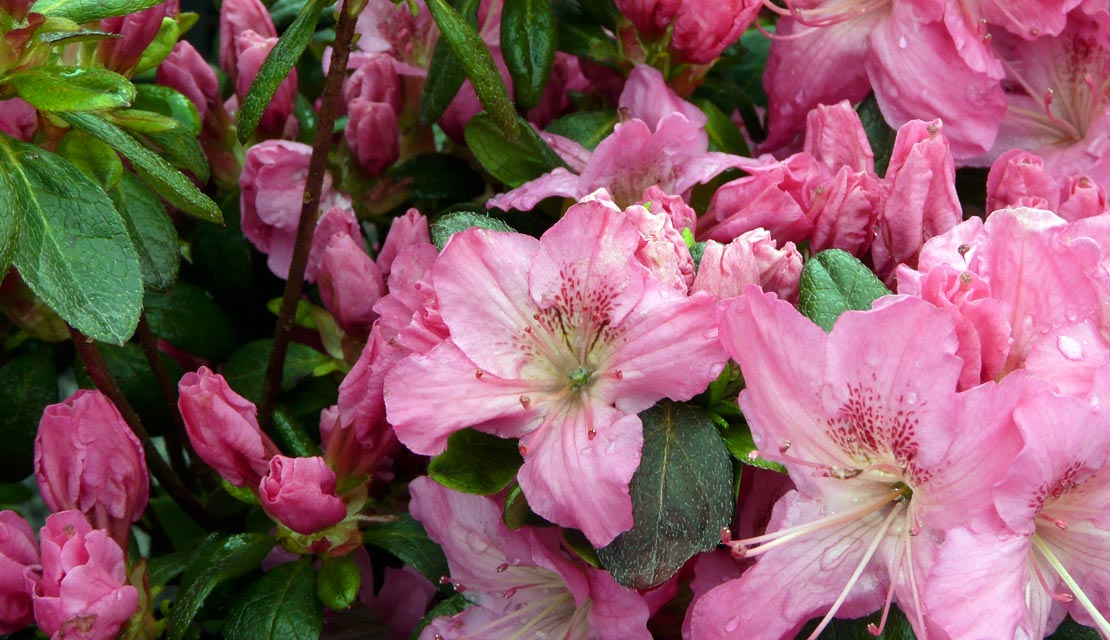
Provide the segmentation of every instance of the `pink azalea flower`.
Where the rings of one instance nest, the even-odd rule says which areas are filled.
[[[843,99],[857,103],[873,90],[886,121],[896,129],[912,119],[943,119],[956,158],[968,158],[990,149],[1006,106],[1000,82],[1004,72],[982,36],[980,18],[961,6],[970,4],[953,0],[869,0],[865,2],[841,2],[837,0],[813,0],[778,21],[776,33],[782,37],[773,41],[764,78],[769,99],[768,134],[764,149],[791,149],[809,111],[819,104],[831,104]]]
[[[1110,611],[1110,470],[1110,422],[1097,405],[1106,397],[1107,371],[1100,371],[1099,392],[1088,400],[1042,392],[1027,399],[1015,410],[1015,420],[1024,437],[1025,445],[993,492],[995,513],[1012,533],[1007,537],[978,522],[951,532],[938,558],[934,579],[926,591],[926,602],[933,617],[952,638],[1004,637],[1041,638],[1052,632],[1068,611],[1078,622],[1099,628],[1103,637],[1110,636],[1110,625],[1104,612]]]
[[[499,640],[527,637],[573,638],[602,638],[617,640],[650,639],[646,626],[649,610],[642,596],[617,584],[609,574],[572,559],[560,549],[558,534],[554,528],[509,530],[501,520],[501,508],[491,499],[451,491],[422,476],[410,483],[412,516],[423,523],[430,537],[443,547],[451,573],[450,582],[474,604],[456,616],[434,619],[420,636],[422,640],[437,638]]]
[[[986,384],[964,393],[955,392],[960,366],[954,327],[945,313],[913,298],[891,298],[872,311],[844,313],[828,335],[786,303],[753,288],[745,295],[724,303],[720,314],[722,342],[740,365],[748,387],[738,398],[762,456],[785,464],[796,487],[777,503],[766,534],[739,540],[723,536],[736,555],[757,560],[740,578],[717,587],[698,600],[689,616],[692,638],[733,638],[741,628],[746,639],[791,637],[809,617],[825,616],[811,637],[816,637],[833,616],[856,617],[898,602],[922,639],[929,628],[921,598],[932,560],[945,530],[990,509],[989,488],[1002,477],[1021,444],[1010,416],[1024,386],[1017,376],[1000,385]]]
[[[15,633],[33,622],[32,603],[32,592],[41,585],[41,576],[36,572],[40,563],[39,546],[30,525],[14,511],[4,509],[0,514],[0,633],[5,634]]]
[[[1047,168],[1055,175],[1085,174],[1104,188],[1110,188],[1110,103],[1107,89],[1110,85],[1110,51],[1105,31],[1092,21],[1074,12],[1069,18],[1066,29],[1057,36],[1041,38],[1030,42],[1013,37],[997,37],[995,45],[1005,63],[1007,75],[1003,85],[1006,90],[1007,112],[1001,123],[997,140],[982,164],[1010,148],[1026,148],[1043,157]]]
[[[595,200],[574,206],[539,240],[524,235],[472,229],[454,235],[435,264],[433,279],[443,321],[451,337],[424,355],[411,355],[397,365],[385,380],[385,407],[400,440],[418,454],[443,452],[450,433],[469,426],[504,437],[519,438],[525,460],[517,479],[535,512],[556,523],[579,528],[599,547],[633,525],[628,484],[639,462],[643,434],[637,413],[665,397],[683,401],[696,395],[720,372],[723,362],[713,317],[713,297],[707,294],[682,295],[654,277],[634,256],[642,236],[623,213],[610,203]]]
[[[617,124],[613,133],[603,140],[592,153],[579,147],[568,161],[574,171],[558,168],[517,188],[494,197],[487,202],[489,208],[530,210],[545,198],[555,196],[579,199],[603,187],[620,206],[635,204],[647,188],[658,185],[666,194],[682,195],[697,184],[707,181],[728,168],[756,164],[752,160],[728,154],[708,151],[708,137],[704,129],[705,116],[679,98],[665,85],[659,72],[647,67],[638,67],[629,79],[621,99],[622,106],[629,95],[629,104],[652,106],[630,112],[631,118]],[[659,103],[670,105],[675,110],[664,112],[658,107]],[[571,141],[563,141],[567,146],[576,147]],[[578,159],[585,159],[584,164],[578,165]]]
[[[987,181],[987,193],[986,210],[990,212],[1006,207],[1026,207],[1051,210],[1069,221],[1096,216],[1108,211],[1105,189],[1085,176],[1077,175],[1056,176],[1051,173],[1040,156],[1020,149],[1012,149],[1001,154],[991,166]]]
[[[290,529],[304,535],[310,535],[340,522],[347,516],[347,508],[336,492],[336,474],[327,465],[322,457],[304,457],[292,458],[276,454],[269,460],[269,472],[260,482],[258,489],[259,500],[267,514]]]

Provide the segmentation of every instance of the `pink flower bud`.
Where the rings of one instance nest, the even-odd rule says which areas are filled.
[[[40,530],[43,574],[41,586],[34,591],[33,602],[35,620],[40,629],[56,639],[113,640],[138,607],[138,592],[135,587],[127,584],[124,553],[119,545],[103,530],[92,528],[79,511],[63,511],[49,516],[44,527]]]
[[[370,102],[360,98],[356,98],[348,104],[349,120],[344,132],[346,140],[360,166],[366,174],[376,177],[397,160],[400,154],[399,139],[399,131],[396,113],[390,105],[380,102]]]
[[[235,84],[238,67],[237,63],[238,51],[235,38],[242,32],[250,30],[265,38],[276,38],[278,34],[268,10],[259,0],[225,0],[221,3],[219,26],[219,62],[222,69]]]
[[[0,132],[23,141],[30,141],[38,125],[38,114],[36,109],[21,98],[16,97],[4,101],[3,106],[0,110]]]
[[[41,418],[35,443],[35,476],[44,501],[53,512],[75,509],[83,513],[97,528],[107,530],[121,546],[127,544],[131,523],[139,519],[147,504],[149,495],[149,479],[142,446],[111,401],[97,390],[78,390],[63,403],[47,406]]]
[[[340,327],[348,334],[361,338],[367,335],[377,315],[372,308],[384,292],[385,282],[376,264],[366,253],[360,242],[347,233],[336,233],[323,252],[318,278],[320,294],[324,305],[335,318]]]
[[[621,13],[633,23],[639,33],[648,38],[657,38],[662,35],[671,22],[682,3],[682,0],[616,0],[615,4]]]
[[[403,108],[401,83],[392,58],[384,54],[373,54],[366,57],[352,75],[347,79],[343,89],[344,102],[349,103],[357,97],[370,102],[386,103],[391,106],[396,114]]]
[[[362,234],[358,222],[353,211],[347,208],[339,207],[333,207],[319,217],[314,233],[305,272],[305,279],[309,282],[315,282],[324,253],[333,236],[337,234],[349,235],[361,244]]]
[[[262,64],[276,43],[277,36],[262,36],[250,28],[236,35],[234,44],[237,55],[236,62],[235,91],[240,101],[248,94],[252,83]],[[297,74],[295,68],[281,83],[266,108],[259,124],[259,130],[269,135],[280,135],[285,128],[286,122],[293,112],[297,93]]]
[[[272,272],[282,278],[287,278],[301,209],[311,150],[308,145],[282,140],[268,140],[248,148],[239,182],[240,188],[241,223],[244,234],[258,250],[268,255],[267,264]],[[337,206],[350,207],[350,199],[333,191],[330,175],[325,175],[321,197],[321,209],[325,211]]]
[[[635,254],[640,263],[647,267],[658,279],[678,291],[685,293],[694,280],[695,270],[693,259],[679,230],[675,229],[669,215],[665,212],[653,212],[642,206],[634,205],[625,209],[625,214],[640,233],[641,240]]]
[[[377,264],[384,277],[388,276],[392,265],[397,256],[409,246],[416,244],[431,244],[430,230],[427,219],[416,208],[410,208],[404,215],[393,219],[388,233],[377,257]]]
[[[222,376],[204,367],[195,372],[186,373],[180,380],[178,405],[190,440],[198,456],[215,469],[230,483],[239,487],[255,487],[267,472],[269,459],[280,453],[277,447],[258,427],[256,406],[233,391]]]
[[[819,105],[807,114],[804,150],[834,171],[845,165],[857,172],[874,172],[873,152],[865,131],[858,115],[846,99],[832,106]]]
[[[709,291],[719,300],[740,295],[747,284],[756,284],[766,291],[773,292],[783,299],[792,302],[797,299],[798,287],[802,266],[802,258],[792,242],[788,242],[779,250],[770,233],[763,229],[755,229],[742,235],[726,245],[711,240],[707,242],[692,292]]]
[[[1059,194],[1060,188],[1056,181],[1048,172],[1041,157],[1021,149],[1012,149],[1000,155],[991,166],[987,180],[987,190],[986,209],[988,213],[1003,208],[1021,206],[1040,208],[1056,211],[1059,205]]]
[[[97,53],[99,59],[106,68],[128,76],[135,68],[144,52],[154,39],[161,27],[164,18],[176,15],[179,11],[178,0],[168,0],[159,5],[131,14],[106,18],[101,21],[100,30],[122,35],[121,38],[107,39],[100,41]]]
[[[1099,184],[1084,176],[1066,178],[1062,196],[1063,201],[1059,208],[1058,214],[1066,220],[1073,221],[1102,214],[1108,212],[1108,206],[1105,192]]]
[[[222,102],[219,92],[219,84],[215,71],[189,42],[181,41],[176,44],[171,52],[158,67],[156,79],[158,84],[167,86],[178,91],[190,99],[196,107],[202,121],[206,120],[210,111],[218,105],[222,110]]]
[[[707,64],[716,59],[724,49],[736,41],[752,22],[762,5],[761,0],[684,0],[674,18],[671,48],[678,60],[695,64]]]
[[[336,476],[321,457],[293,458],[277,455],[270,459],[268,475],[260,480],[259,496],[262,507],[270,516],[292,530],[305,535],[309,535],[338,523],[346,517],[346,508],[341,499],[335,494]]]
[[[948,141],[941,132],[941,122],[913,120],[902,126],[898,132],[892,156],[886,173],[887,197],[878,222],[879,230],[872,247],[872,255],[876,273],[889,283],[893,277],[894,268],[900,263],[916,266],[918,254],[925,240],[949,230],[962,220],[962,212],[955,188],[955,168]]]
[[[882,203],[884,193],[882,181],[873,173],[866,171],[855,171],[847,166],[842,166],[831,179],[814,189],[813,201],[810,206],[810,214],[814,227],[809,237],[811,251],[816,252],[832,248],[842,249],[855,255],[862,255],[870,246],[874,237],[874,229]]]
[[[28,523],[14,511],[6,510],[0,512],[0,634],[11,634],[29,625],[34,619],[32,611],[32,590],[42,582],[37,571],[28,569],[40,564],[39,548],[32,529]]]

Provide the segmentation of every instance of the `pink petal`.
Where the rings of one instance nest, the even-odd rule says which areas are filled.
[[[528,211],[532,209],[544,199],[556,196],[570,198],[578,198],[585,194],[586,190],[580,186],[580,180],[579,176],[561,167],[505,193],[497,195],[486,202],[486,207],[492,209]]]

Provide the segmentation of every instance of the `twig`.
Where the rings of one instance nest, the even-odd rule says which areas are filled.
[[[321,98],[321,108],[315,136],[294,248],[274,336],[272,348],[266,369],[258,416],[260,424],[265,431],[269,428],[275,403],[279,392],[291,332],[295,324],[295,313],[302,293],[304,274],[317,218],[329,150],[332,144],[334,124],[336,118],[358,11],[351,11],[351,2],[344,0],[339,14],[329,71]],[[360,9],[366,2],[355,2]]]
[[[142,349],[163,396],[174,426],[166,435],[171,464],[178,474],[186,474],[187,466],[182,451],[188,451],[193,456],[183,421],[177,406],[177,389],[173,381],[157,347],[157,339],[150,327],[145,312],[140,315],[136,332]]]

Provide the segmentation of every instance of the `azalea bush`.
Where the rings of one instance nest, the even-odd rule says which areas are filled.
[[[185,639],[788,638],[1110,638],[1110,363],[1110,8],[1095,0],[990,1],[524,0],[226,0],[213,7],[154,0],[0,0],[0,367],[0,633],[23,639]]]

